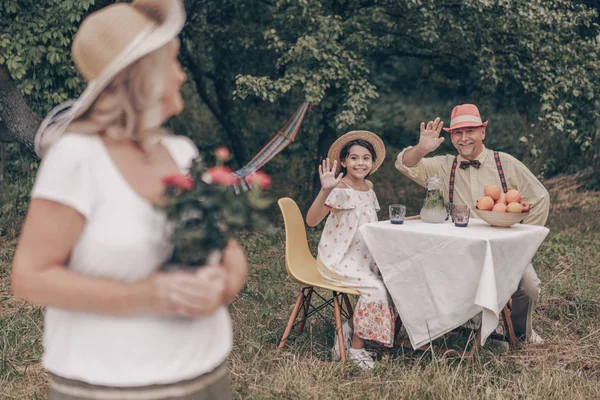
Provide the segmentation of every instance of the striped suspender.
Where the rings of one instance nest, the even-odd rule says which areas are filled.
[[[501,182],[503,191],[505,194],[508,190],[508,189],[502,165],[500,159],[498,151],[494,151],[494,156],[499,175]]]
[[[455,175],[457,164],[457,157],[455,157],[453,163],[451,170],[449,185],[449,201],[452,205],[453,203],[453,197],[454,189]]]
[[[494,150],[494,158],[501,182],[503,191],[505,194],[508,190],[508,189],[503,169],[498,152]],[[455,157],[453,163],[451,170],[450,176],[449,187],[449,202],[453,204],[454,185],[455,181],[455,175],[457,164],[457,157]]]

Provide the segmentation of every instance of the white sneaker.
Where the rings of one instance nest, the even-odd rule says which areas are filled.
[[[544,339],[542,339],[532,328],[532,332],[529,337],[525,337],[524,335],[519,336],[518,338],[520,342],[524,342],[527,344],[540,344],[544,343]]]
[[[347,355],[352,343],[353,331],[349,324],[347,320],[342,326],[342,331],[344,343],[345,351],[346,355]],[[332,349],[332,357],[334,361],[338,361],[341,357],[339,349],[339,342],[337,333],[336,332],[334,341],[334,345]]]
[[[528,337],[527,340],[526,340],[528,344],[540,344],[544,343],[544,339],[542,339],[532,328],[532,332],[531,337]]]
[[[375,353],[369,352],[364,349],[365,348],[360,349],[356,349],[350,348],[348,352],[348,359],[355,363],[358,367],[364,370],[372,370],[374,367],[374,361]]]
[[[498,324],[495,330],[495,333],[499,335],[504,335],[504,325],[502,323],[498,323]]]

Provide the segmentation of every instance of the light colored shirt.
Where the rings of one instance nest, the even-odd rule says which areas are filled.
[[[43,364],[48,371],[65,378],[80,380],[91,384],[124,387],[171,383],[195,377],[212,370],[225,360],[232,348],[232,331],[230,318],[225,306],[207,318],[191,319],[145,315],[123,317],[95,314],[48,307],[45,315]],[[85,276],[106,278],[124,282],[133,282],[143,280],[156,271],[169,258],[172,248],[166,232],[168,222],[164,212],[139,195],[130,187],[113,162],[102,141],[97,135],[69,134],[63,136],[49,151],[40,165],[31,197],[51,200],[68,206],[80,212],[86,219],[84,228],[73,249],[67,265],[70,270]],[[181,136],[165,135],[161,141],[182,172],[186,172],[199,151],[189,139]]]
[[[521,162],[507,153],[498,152],[503,169],[508,189],[515,189],[520,192],[522,200],[530,204],[531,209],[522,222],[526,224],[545,226],[549,211],[549,193],[531,171]],[[487,184],[495,184],[502,188],[498,171],[492,150],[485,148],[477,158],[481,165],[479,169],[472,167],[462,170],[460,166],[460,161],[469,161],[458,155],[455,177],[453,203],[474,206],[483,194],[484,188]],[[438,175],[444,183],[444,192],[445,200],[449,202],[449,184],[451,171],[455,155],[448,155],[422,158],[414,167],[407,167],[402,160],[405,152],[412,147],[407,147],[398,155],[395,165],[398,170],[412,180],[425,188],[428,177]],[[471,217],[478,218],[475,213],[471,211]]]

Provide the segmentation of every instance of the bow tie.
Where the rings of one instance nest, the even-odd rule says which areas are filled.
[[[481,164],[481,162],[477,160],[472,160],[470,161],[461,161],[460,164],[460,168],[464,170],[472,166],[477,169],[480,168]]]

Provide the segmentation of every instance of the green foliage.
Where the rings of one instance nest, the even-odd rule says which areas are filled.
[[[276,59],[277,72],[270,75],[238,75],[235,95],[241,98],[251,95],[273,102],[297,85],[314,104],[333,102],[338,104],[334,118],[338,129],[350,127],[366,117],[368,104],[382,92],[403,92],[412,97],[426,97],[429,103],[450,98],[452,103],[481,101],[496,109],[511,108],[528,118],[531,124],[528,132],[509,132],[514,144],[534,133],[537,140],[526,145],[535,156],[542,153],[552,161],[545,168],[550,172],[564,169],[568,159],[561,156],[562,148],[569,146],[589,162],[596,151],[592,147],[598,115],[597,106],[594,101],[599,89],[598,30],[596,9],[564,0],[540,0],[524,2],[497,0],[469,0],[461,2],[380,0],[372,2],[355,2],[335,1],[313,2],[288,0],[277,2],[273,7],[273,25],[265,28],[265,36]],[[389,89],[381,79],[383,65],[396,77],[388,82],[394,86]]]
[[[71,40],[80,22],[94,4],[95,0],[66,0],[62,1],[52,0],[4,0],[0,6],[0,64],[6,65],[11,75],[18,83],[18,87],[31,107],[40,114],[47,112],[51,107],[72,97],[83,89],[83,80],[77,75],[70,56],[70,48]]]
[[[597,11],[591,6],[565,0],[506,1],[500,0],[435,1],[431,0],[377,0],[369,2],[338,0],[313,1],[299,0],[184,0],[189,19],[182,33],[181,59],[189,75],[187,111],[173,123],[180,133],[193,137],[205,153],[222,144],[232,148],[237,165],[247,162],[255,151],[262,147],[305,98],[316,105],[296,143],[265,167],[268,172],[282,175],[277,181],[293,180],[281,193],[310,197],[314,166],[336,136],[347,130],[367,127],[383,135],[387,143],[401,147],[414,143],[419,122],[439,115],[446,119],[453,104],[475,101],[490,120],[488,145],[534,162],[538,171],[549,174],[576,169],[600,159],[597,139],[599,72]],[[0,5],[0,65],[6,65],[30,106],[41,114],[84,88],[69,55],[70,41],[81,20],[93,10],[114,2],[110,0],[5,0]],[[440,151],[454,151],[448,143]]]
[[[187,70],[190,81],[202,105],[210,110],[219,125],[218,131],[222,141],[216,145],[225,145],[232,150],[235,162],[240,166],[251,158],[251,152],[266,142],[277,130],[277,124],[282,124],[288,117],[280,118],[289,112],[277,106],[265,107],[265,103],[258,101],[234,101],[232,94],[235,89],[235,75],[240,74],[256,74],[273,73],[272,58],[267,51],[266,43],[263,38],[263,31],[268,24],[272,15],[269,11],[269,3],[258,0],[250,0],[242,2],[234,0],[185,0],[189,20],[182,33],[182,47],[179,59]],[[190,132],[206,130],[193,127]]]
[[[444,199],[442,191],[439,189],[433,189],[431,190],[427,190],[426,196],[424,200],[423,209],[444,209]]]
[[[376,87],[369,81],[370,73],[365,56],[351,45],[360,39],[350,31],[353,27],[344,22],[341,16],[329,13],[325,5],[320,2],[309,2],[279,1],[274,10],[274,24],[277,28],[267,29],[264,35],[269,47],[276,55],[276,78],[260,77],[239,74],[236,78],[237,89],[233,94],[243,99],[250,95],[273,102],[280,96],[290,92],[294,86],[300,86],[304,93],[306,100],[314,104],[320,104],[324,102],[339,102],[339,110],[335,117],[335,128],[345,129],[365,119],[369,101],[377,97]],[[335,93],[334,98],[325,98]]]

